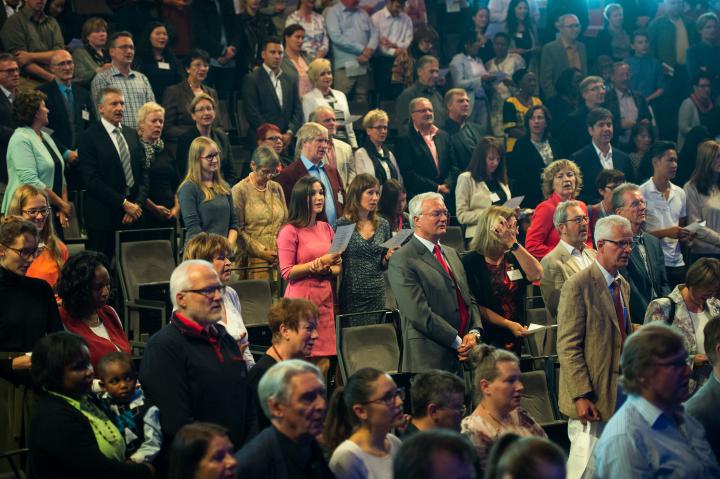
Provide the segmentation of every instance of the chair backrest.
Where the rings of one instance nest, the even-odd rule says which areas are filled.
[[[75,202],[71,202],[71,212],[69,218],[69,223],[68,227],[64,231],[64,239],[67,241],[81,241],[87,239],[82,236],[80,221],[77,208]]]
[[[261,326],[268,326],[268,314],[272,303],[271,290],[268,280],[252,279],[250,280],[242,280],[231,283],[230,285],[237,293],[241,304],[243,321],[246,327]]]
[[[461,227],[457,226],[448,226],[446,233],[442,241],[443,244],[450,246],[460,252],[466,251],[463,235]]]
[[[139,299],[139,288],[141,284],[169,282],[172,273],[176,266],[174,251],[169,240],[148,240],[144,241],[122,242],[119,247],[120,254],[119,261],[121,278],[124,282],[128,300],[134,301]]]
[[[367,367],[375,368],[390,373],[395,373],[399,371],[400,357],[400,350],[398,344],[396,331],[394,325],[385,323],[345,328],[342,331],[342,347],[340,352],[343,356],[345,367],[345,373],[349,376],[358,370]]]
[[[545,372],[542,370],[536,370],[522,373],[520,378],[524,388],[520,402],[520,406],[524,409],[540,424],[553,422],[556,419],[554,415]]]

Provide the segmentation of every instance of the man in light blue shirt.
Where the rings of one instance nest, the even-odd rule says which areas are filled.
[[[704,428],[696,419],[684,413],[681,403],[689,396],[688,386],[691,370],[682,335],[667,325],[654,322],[643,327],[627,338],[621,358],[622,370],[621,384],[629,395],[628,399],[609,421],[595,447],[596,477],[602,478],[720,478],[720,467],[707,441]]]
[[[333,45],[334,86],[363,107],[362,111],[367,111],[368,81],[368,67],[369,61],[378,46],[379,40],[378,33],[369,16],[364,10],[358,8],[359,0],[341,0],[326,10],[326,25],[328,33]]]

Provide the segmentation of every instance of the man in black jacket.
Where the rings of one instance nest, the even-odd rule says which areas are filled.
[[[613,143],[622,149],[630,146],[632,128],[639,123],[648,123],[652,120],[650,111],[644,96],[630,90],[630,65],[625,62],[614,63],[612,78],[613,89],[607,92],[605,98],[605,107],[613,114],[613,122],[615,126],[614,139]]]
[[[15,121],[12,114],[12,101],[16,93],[19,84],[20,74],[20,70],[17,62],[14,56],[8,53],[0,53],[0,187],[4,192],[4,185],[8,180],[6,160],[7,149],[9,141],[15,129]]]

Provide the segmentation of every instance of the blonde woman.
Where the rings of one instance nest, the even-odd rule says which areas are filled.
[[[358,146],[351,119],[347,99],[344,93],[331,87],[333,81],[332,64],[328,59],[317,58],[308,65],[307,75],[314,88],[302,98],[303,111],[305,122],[309,121],[310,114],[319,106],[332,108],[336,116],[337,130],[334,137],[349,144],[354,148]]]
[[[45,192],[32,185],[26,184],[16,189],[10,201],[7,214],[11,216],[19,216],[35,225],[39,233],[38,256],[33,259],[27,271],[26,276],[45,280],[54,288],[58,280],[61,269],[68,257],[68,250],[64,243],[56,236],[52,222],[47,220],[52,212]]]
[[[379,108],[368,112],[363,118],[362,125],[367,134],[364,146],[355,152],[355,162],[356,174],[368,173],[376,178],[382,187],[390,178],[402,182],[402,177],[395,157],[392,152],[384,145],[388,135],[389,115]]]
[[[226,237],[231,247],[235,248],[239,229],[232,205],[231,189],[224,179],[220,170],[221,158],[220,149],[214,141],[206,137],[198,137],[191,143],[188,154],[188,165],[187,174],[177,191],[182,219],[186,228],[186,241],[201,232],[214,233]]]

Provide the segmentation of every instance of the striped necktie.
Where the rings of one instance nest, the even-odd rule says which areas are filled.
[[[133,174],[131,164],[131,159],[127,143],[119,128],[115,128],[113,132],[116,138],[123,170],[125,176],[127,189],[133,188],[134,182]]]

